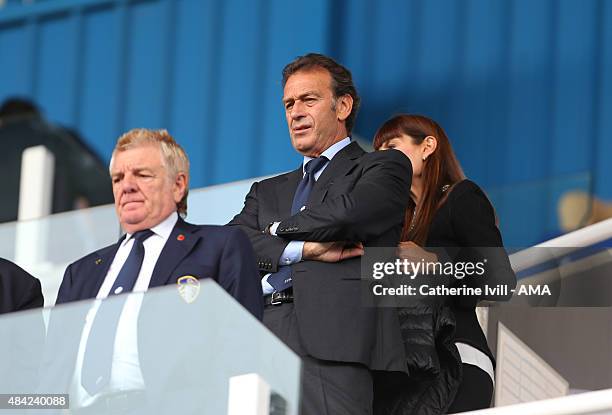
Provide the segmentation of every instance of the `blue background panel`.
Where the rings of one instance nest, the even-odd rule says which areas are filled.
[[[262,73],[265,68],[265,55],[261,57],[261,52],[265,50],[266,9],[255,2],[246,2],[239,0],[229,0],[224,2],[222,14],[216,18],[222,19],[220,52],[215,58],[220,66],[217,80],[222,87],[218,95],[214,109],[216,121],[214,136],[209,137],[214,148],[210,162],[213,168],[211,182],[232,181],[256,175],[260,148],[261,130],[260,126],[261,108],[259,101],[262,97],[263,86],[260,81]]]
[[[30,4],[10,4],[0,10],[0,99],[22,94],[36,100],[51,121],[76,128],[96,151],[108,161],[118,135],[135,127],[168,128],[191,156],[193,188],[294,169],[301,159],[291,148],[282,106],[281,69],[296,56],[315,51],[329,54],[351,69],[363,100],[354,134],[369,141],[381,123],[397,112],[415,112],[433,117],[445,128],[468,176],[482,185],[494,200],[507,243],[523,247],[559,232],[557,213],[559,200],[566,191],[580,189],[612,203],[612,186],[608,158],[612,151],[612,3],[604,0],[537,0],[453,0],[348,0],[299,2],[276,0],[45,0]]]
[[[165,75],[171,66],[168,57],[168,33],[171,28],[169,23],[170,15],[167,8],[171,6],[169,2],[149,1],[141,1],[133,4],[127,11],[127,17],[124,62],[125,80],[123,80],[125,91],[125,117],[122,124],[122,130],[128,130],[134,128],[163,128],[164,124],[166,111],[169,107],[167,96],[167,85],[171,80]]]
[[[38,29],[36,35],[36,66],[45,69],[35,71],[33,83],[33,90],[37,103],[46,110],[47,117],[66,125],[74,125],[76,121],[75,112],[76,107],[75,102],[77,96],[80,92],[77,87],[79,68],[79,55],[82,50],[79,46],[80,36],[79,27],[80,15],[72,13],[63,12],[41,18],[38,24]]]
[[[120,64],[122,55],[121,41],[122,14],[120,9],[108,6],[103,8],[83,10],[82,43],[82,53],[81,68],[79,72],[81,78],[78,110],[79,116],[75,125],[85,136],[104,159],[109,160],[117,137],[121,132],[124,107],[123,92],[120,88],[120,81],[123,70]]]
[[[32,48],[35,25],[26,21],[21,21],[12,24],[4,25],[0,25],[0,72],[3,78],[0,82],[0,96],[4,97],[14,95],[27,96],[32,95],[33,91],[32,74],[34,67]]]
[[[212,183],[213,165],[207,161],[213,158],[216,118],[215,107],[220,88],[217,80],[220,69],[219,61],[210,57],[219,56],[221,48],[220,37],[221,18],[218,17],[222,9],[223,1],[207,1],[203,2],[177,2],[175,13],[176,19],[175,28],[176,32],[171,59],[174,63],[173,80],[170,86],[171,96],[169,102],[170,119],[167,127],[191,157],[191,173],[194,183]],[[194,18],[200,24],[193,24]]]
[[[612,2],[604,1],[598,4],[598,12],[599,20],[597,24],[599,32],[597,54],[599,58],[596,69],[595,88],[598,94],[594,109],[596,116],[596,127],[594,140],[587,140],[586,145],[591,146],[594,153],[595,165],[593,174],[595,194],[608,201],[612,201],[612,164],[609,159],[612,154],[612,27]]]

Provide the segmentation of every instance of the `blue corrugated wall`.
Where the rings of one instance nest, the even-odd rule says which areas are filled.
[[[446,129],[468,175],[488,190],[498,209],[506,242],[512,245],[529,245],[557,232],[557,203],[561,194],[572,187],[592,191],[600,198],[612,200],[609,160],[612,150],[612,53],[612,2],[604,0],[403,0],[393,1],[349,0],[300,2],[275,0],[48,0],[30,5],[9,5],[0,10],[0,100],[15,94],[33,97],[51,120],[77,128],[98,152],[108,160],[117,135],[133,127],[168,128],[187,150],[192,162],[192,187],[197,187],[292,169],[300,160],[289,144],[281,103],[280,70],[293,57],[313,50],[330,54],[351,68],[364,101],[354,132],[369,140],[379,124],[395,112],[417,112],[436,118]]]

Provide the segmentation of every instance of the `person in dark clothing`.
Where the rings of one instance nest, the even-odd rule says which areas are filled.
[[[431,263],[450,261],[454,264],[473,262],[486,258],[486,272],[479,278],[464,278],[456,273],[450,280],[450,286],[482,287],[486,285],[499,284],[506,286],[509,294],[516,284],[516,278],[505,253],[493,206],[478,185],[466,179],[444,131],[436,122],[424,116],[412,115],[397,115],[383,124],[375,135],[374,148],[378,150],[396,149],[402,151],[410,158],[413,168],[413,180],[410,188],[411,202],[406,211],[404,226],[398,251],[400,258]],[[416,414],[453,413],[490,407],[494,385],[494,359],[476,316],[475,308],[480,300],[495,301],[508,300],[511,294],[485,295],[479,296],[446,296],[434,307],[422,305],[399,310],[410,375],[399,374],[394,383],[385,385],[382,414]],[[415,382],[415,374],[427,373],[422,382]]]
[[[283,70],[283,102],[292,145],[303,157],[302,163],[292,172],[254,183],[246,197],[244,208],[230,223],[246,232],[254,247],[261,276],[262,291],[265,295],[264,324],[299,356],[303,363],[300,414],[305,415],[372,415],[373,376],[403,370],[403,349],[395,310],[363,307],[360,294],[361,257],[365,247],[395,246],[399,240],[410,183],[410,162],[400,151],[366,153],[350,136],[360,100],[349,70],[329,57],[318,54],[307,54],[289,63]]]
[[[3,197],[0,206],[0,222],[17,221],[18,212],[22,155],[26,148],[42,145],[48,148],[55,157],[52,209],[52,213],[56,213],[113,202],[111,186],[107,165],[90,149],[85,144],[75,132],[50,124],[44,119],[35,105],[29,101],[19,98],[9,98],[0,107],[0,140],[3,150],[0,156],[0,171],[3,178],[1,187]]]
[[[40,281],[15,264],[0,257],[0,388],[1,393],[31,393],[36,381],[44,343],[45,330],[41,307],[44,301]],[[10,313],[29,310],[29,312],[10,314]]]
[[[0,314],[5,313],[29,309],[43,306],[43,299],[40,282],[18,266],[7,260],[0,258]]]

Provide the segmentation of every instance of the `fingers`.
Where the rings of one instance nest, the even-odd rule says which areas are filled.
[[[357,245],[359,246],[345,246],[341,253],[340,258],[340,260],[342,260],[356,257],[364,255],[364,249],[362,244]]]
[[[355,250],[344,250],[341,255],[340,259],[338,260],[344,260],[352,258],[361,256],[363,255],[363,251]]]

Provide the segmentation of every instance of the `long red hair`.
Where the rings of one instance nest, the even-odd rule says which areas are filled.
[[[401,237],[401,241],[413,241],[422,247],[426,241],[430,225],[436,211],[444,202],[452,187],[466,178],[456,157],[446,134],[442,128],[432,119],[421,115],[401,114],[395,116],[387,121],[380,127],[375,135],[373,145],[377,151],[383,144],[392,139],[404,135],[412,137],[414,144],[420,145],[427,136],[434,136],[437,140],[437,146],[435,150],[424,162],[422,172],[423,189],[418,210],[415,203],[411,203],[406,210],[404,226]],[[414,224],[411,229],[415,210]]]

